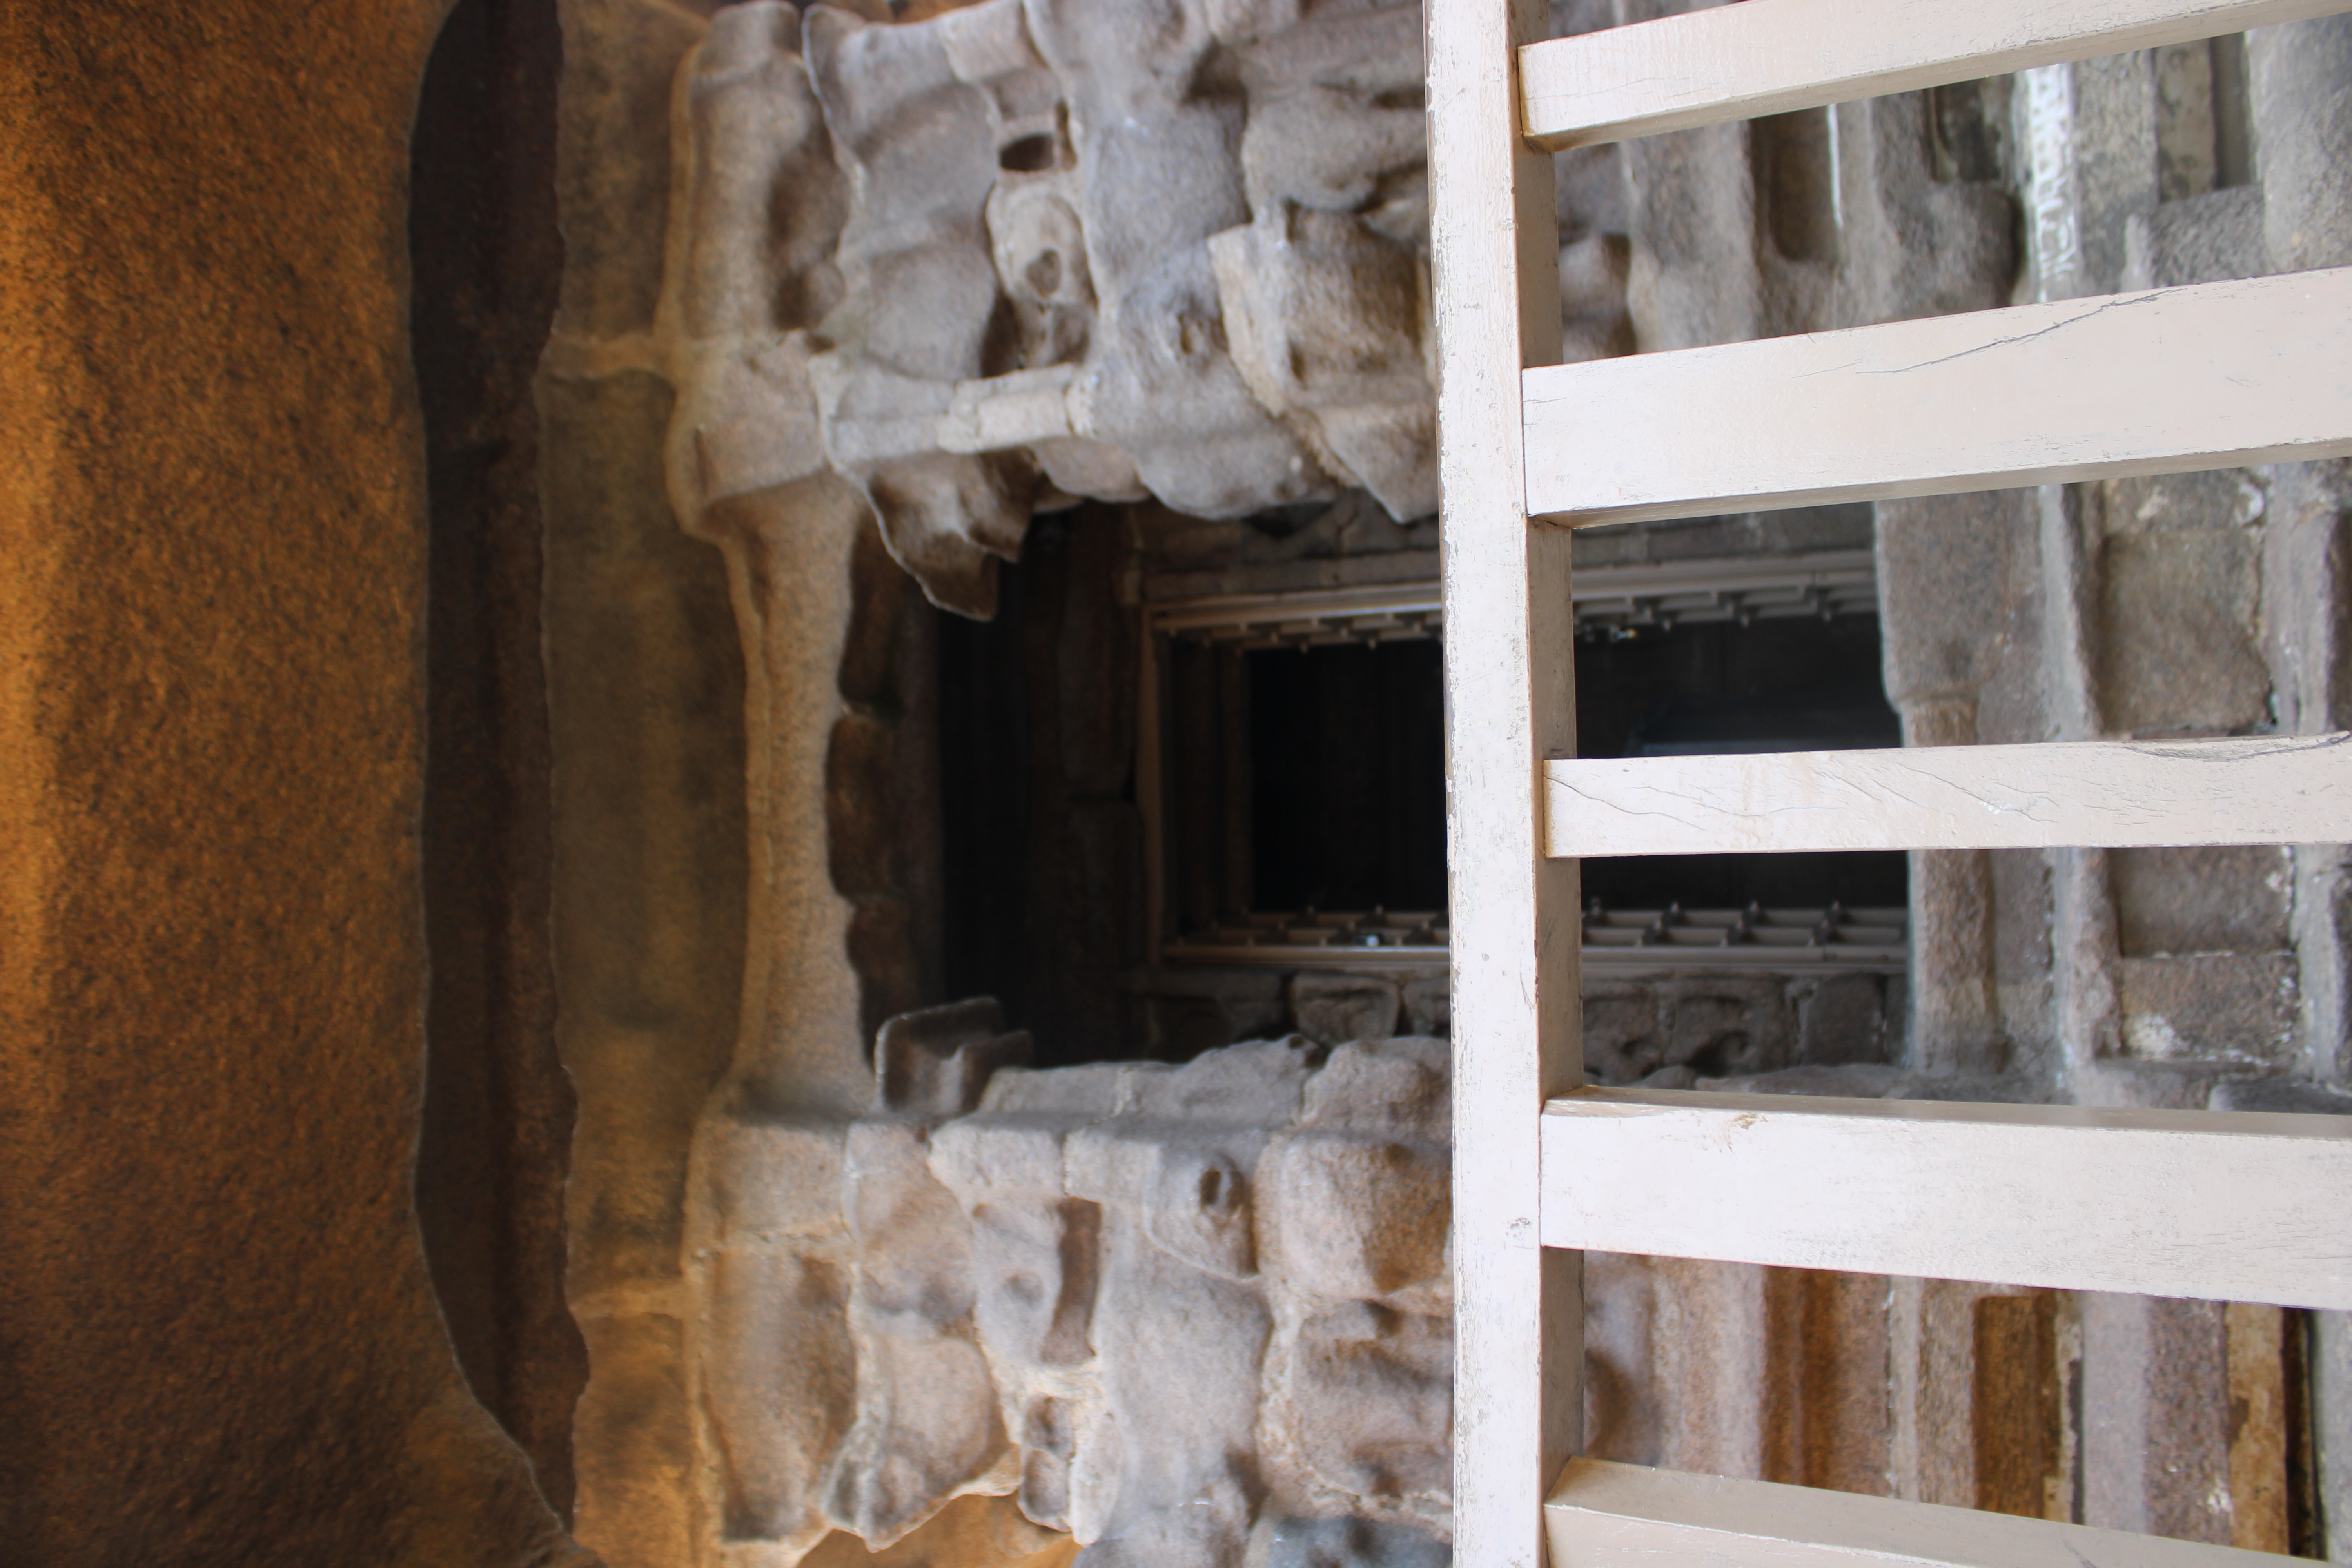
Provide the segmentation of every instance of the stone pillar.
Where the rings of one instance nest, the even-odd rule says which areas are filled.
[[[1990,858],[1983,851],[1911,851],[1912,1014],[1908,1059],[1914,1068],[1935,1073],[1997,1071],[2001,1064],[2001,1036],[1993,976],[1993,895]]]
[[[1889,1281],[1892,1430],[1890,1477],[1894,1494],[1906,1500],[2060,1520],[2071,1519],[2074,1503],[2061,1381],[2073,1347],[2070,1300],[2057,1293],[1958,1281],[1896,1278]]]
[[[2352,596],[2352,541],[2347,538],[2345,464],[2284,465],[2274,470],[2262,543],[2263,653],[2270,668],[2280,729],[2290,733],[2326,733],[2342,728],[2352,714],[2352,682],[2345,664],[2352,647],[2342,620]],[[2346,1047],[2352,1031],[2352,894],[2347,892],[2344,846],[2298,846],[2293,850],[2292,935],[2298,981],[2301,1073],[2318,1084],[2342,1087],[2352,1066]]]
[[[1770,1271],[1758,1267],[1680,1258],[1661,1258],[1651,1263],[1659,1283],[1651,1349],[1656,1389],[1664,1405],[1658,1463],[1667,1468],[1748,1479],[1764,1479],[1767,1461],[1767,1415],[1772,1385],[1767,1289]]]
[[[2309,1363],[2312,1385],[2313,1469],[2316,1479],[2323,1539],[2320,1544],[2327,1562],[2352,1563],[2352,1313],[2314,1313],[2310,1321]]]
[[[1972,1435],[1972,1396],[1976,1368],[1972,1310],[1980,1288],[1969,1283],[1899,1277],[1890,1280],[1890,1403],[1893,1412],[1890,1469],[1895,1495],[1904,1500],[1959,1507],[1975,1507],[1977,1499],[1976,1454]]]
[[[718,551],[677,532],[663,491],[659,447],[671,400],[665,384],[643,369],[573,377],[557,361],[541,376],[540,399],[546,423],[549,580],[546,640],[554,740],[555,949],[560,1045],[581,1095],[571,1194],[572,1305],[590,1349],[590,1377],[575,1421],[582,1536],[621,1564],[682,1561],[697,1466],[685,1403],[683,1261],[686,1170],[695,1119],[728,1061],[740,1005],[745,889],[741,659],[732,638],[724,566]]]
[[[2339,16],[2252,30],[2248,35],[2249,103],[2263,197],[2264,244],[2272,268],[2290,271],[2352,262],[2352,197],[2343,173],[2352,155],[2352,23]],[[2271,619],[2287,634],[2273,639],[2273,664],[2282,676],[2284,727],[2309,733],[2341,727],[2352,700],[2341,619],[2347,592],[2343,464],[2286,466],[2274,470],[2266,586],[2284,569],[2310,593],[2306,601]],[[2304,1069],[2317,1082],[2341,1089],[2352,1082],[2352,902],[2343,847],[2321,845],[2295,850],[2294,941],[2302,982]],[[2352,1317],[2316,1313],[2310,1331],[2311,1414],[2324,1552],[2330,1562],[2352,1562]]]
[[[1970,744],[1979,739],[1980,694],[2004,672],[2025,596],[2016,594],[2016,553],[2039,528],[2026,492],[2005,491],[1877,504],[1877,541],[1886,689],[1903,720],[1907,745]],[[1915,851],[1912,856],[1913,1010],[1907,1051],[1914,1069],[1935,1074],[1982,1074],[2002,1070],[2007,1047],[1997,987],[1994,869],[1990,855],[1980,851]]]
[[[2275,1553],[2288,1550],[2285,1324],[2279,1308],[2086,1292],[2081,1297],[2083,1523]]]
[[[570,1196],[572,1303],[589,1347],[590,1374],[575,1416],[579,1536],[619,1568],[696,1563],[706,1467],[688,1400],[688,1338],[693,1312],[683,1264],[688,1154],[697,1116],[729,1062],[740,1013],[747,879],[742,663],[721,552],[680,532],[668,501],[663,449],[675,396],[653,346],[672,163],[670,104],[678,62],[704,34],[698,19],[657,0],[562,0],[564,67],[559,106],[558,187],[566,258],[560,308],[535,387],[541,416],[546,560],[545,650],[553,744],[553,907],[559,1045],[581,1100]]]
[[[1633,235],[1626,300],[1637,339],[1644,352],[1749,341],[1764,333],[1761,279],[1758,267],[1755,202],[1748,149],[1750,127],[1742,121],[1628,142],[1624,149]]]
[[[2352,193],[2342,174],[2352,159],[2352,21],[2336,16],[2251,30],[2247,35],[2250,109],[2263,198],[2265,246],[2273,269],[2290,272],[2352,262]]]
[[[427,989],[418,841],[424,761],[425,531],[422,437],[406,338],[408,131],[440,4],[358,0],[299,12],[247,0],[114,12],[30,0],[0,9],[0,970],[1,1338],[9,1360],[0,1464],[9,1557],[59,1568],[129,1563],[583,1563],[533,1488],[527,1462],[467,1392],[431,1292],[412,1199]]]

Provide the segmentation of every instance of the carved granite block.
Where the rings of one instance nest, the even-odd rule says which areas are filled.
[[[703,1458],[688,1398],[688,1358],[683,1325],[674,1314],[656,1313],[583,1314],[581,1324],[594,1372],[579,1406],[581,1505],[572,1528],[580,1537],[594,1542],[603,1561],[687,1561],[699,1532],[699,1502],[693,1479]]]
[[[1851,325],[1982,309],[2006,302],[2016,267],[2010,195],[1998,185],[1983,179],[1937,179],[1929,156],[1928,94],[1915,92],[1888,95],[1838,108],[1834,122],[1838,188],[1831,216],[1841,218],[1833,246],[1838,260],[1830,299],[1831,324]]]
[[[1433,411],[1428,397],[1422,265],[1412,249],[1382,237],[1356,217],[1284,204],[1209,241],[1229,350],[1249,390],[1309,443],[1326,471],[1367,489],[1399,520],[1424,515],[1437,508]]]
[[[992,1380],[972,1324],[974,1293],[970,1229],[953,1195],[931,1173],[925,1133],[917,1123],[875,1118],[854,1122],[848,1133],[843,1195],[857,1268],[848,1317],[856,1345],[857,1418],[843,1440],[826,1505],[831,1519],[877,1545],[887,1544],[918,1525],[948,1499],[966,1489],[1001,1490],[1007,1453]]]
[[[1288,1345],[1286,1403],[1291,1430],[1316,1479],[1333,1493],[1382,1500],[1444,1493],[1449,1487],[1453,1339],[1451,1316],[1399,1312],[1362,1299],[1322,1310],[1307,1320]]]
[[[2110,852],[2109,863],[2117,912],[2121,952],[2126,957],[2210,952],[2277,952],[2291,947],[2292,850],[2264,846],[2124,849]]]
[[[1031,1051],[1026,1033],[1002,1034],[1002,1009],[993,998],[980,998],[899,1016],[884,1024],[876,1039],[877,1111],[928,1121],[956,1117],[977,1109],[989,1079],[999,1068],[1026,1064]]]
[[[1406,1032],[1415,1036],[1446,1037],[1450,1033],[1450,983],[1445,975],[1426,975],[1406,981],[1401,988]]]
[[[2284,952],[2123,958],[2119,971],[2123,1047],[2134,1058],[2158,1062],[2210,1062],[2282,1066],[2290,1058],[2294,1043],[2297,982],[2294,955]]]
[[[669,426],[667,457],[671,501],[688,531],[706,532],[705,510],[714,503],[823,474],[827,460],[809,378],[816,346],[808,332],[837,304],[845,286],[835,255],[849,208],[848,183],[834,159],[820,105],[798,55],[798,16],[788,5],[771,3],[730,7],[678,68],[675,116],[689,134],[672,205],[662,307],[679,401]]]
[[[2092,1525],[2226,1544],[2231,1542],[2227,1341],[2223,1303],[2085,1292],[2082,1296],[2084,1436],[2081,1459],[2084,1521]]]
[[[1312,1538],[1333,1564],[1444,1561],[1451,1417],[1446,1047],[1437,1039],[1359,1040],[1325,1051],[1297,1037],[1216,1049],[1181,1067],[1139,1063],[1034,1071],[1013,1064],[1023,1041],[998,1034],[995,1005],[982,1000],[892,1020],[877,1047],[876,1113],[830,1126],[744,1120],[704,1143],[713,1196],[735,1208],[723,1231],[755,1243],[718,1252],[707,1278],[713,1425],[724,1457],[730,1552],[801,1552],[836,1523],[878,1547],[905,1537],[960,1494],[1012,1494],[1029,1519],[1086,1542],[1085,1563],[1239,1568],[1246,1553]],[[836,1221],[824,1215],[825,1172],[838,1171]]]
[[[2099,674],[2105,716],[2113,729],[2134,734],[2243,734],[2267,719],[2271,681],[2259,645],[2259,543],[2243,529],[2203,529],[2111,535],[2102,552]]]
[[[2352,195],[2348,195],[2342,173],[2352,152],[2352,104],[2347,104],[2345,85],[2352,71],[2352,25],[2337,16],[2253,30],[2247,35],[2249,103],[2254,137],[2260,147],[2265,238],[2269,267],[2284,271],[2343,265],[2352,260]]]
[[[1767,1071],[1791,1064],[1797,1048],[1794,1023],[1782,983],[1770,976],[1722,975],[1679,978],[1661,984],[1660,991],[1671,1016],[1664,1058],[1668,1065],[1687,1065],[1702,1075],[1717,1077]]]
[[[1302,1134],[1286,1135],[1268,1153],[1265,1173],[1271,1229],[1284,1273],[1321,1292],[1351,1299],[1382,1299],[1414,1286],[1441,1287],[1450,1217],[1450,1165],[1442,1146]]]
[[[1325,1563],[1347,1563],[1358,1568],[1444,1568],[1452,1559],[1446,1546],[1410,1529],[1365,1520],[1335,1518],[1274,1521],[1259,1527],[1265,1542],[1265,1568],[1318,1568]]]
[[[711,1121],[700,1149],[717,1226],[713,1238],[719,1246],[790,1245],[796,1238],[837,1237],[845,1226],[837,1196],[842,1179],[844,1124],[836,1121],[810,1117],[763,1118],[739,1114]]]
[[[721,1252],[714,1258],[709,1291],[709,1396],[721,1467],[725,1533],[729,1538],[774,1540],[803,1551],[823,1537],[827,1526],[821,1515],[825,1458],[837,1450],[855,1416],[857,1388],[847,1317],[850,1279],[846,1247],[836,1245],[801,1252]]]
[[[2261,521],[2268,511],[2267,480],[2261,472],[2238,468],[2104,480],[2098,487],[2100,521],[2108,533],[2160,533],[2183,530],[2245,529]]]
[[[2263,192],[2258,186],[2236,186],[2167,202],[2146,213],[2132,215],[2126,225],[2123,288],[2127,290],[2257,277],[2265,270]]]
[[[1583,1003],[1583,1038],[1586,1071],[1594,1082],[1608,1085],[1634,1083],[1664,1065],[1664,1033],[1657,994],[1652,986],[1635,982],[1597,982],[1587,984]]]
[[[894,553],[940,605],[984,618],[994,610],[993,560],[1016,555],[1032,508],[1153,495],[1199,518],[1237,517],[1366,485],[1400,521],[1434,510],[1433,407],[1426,344],[1420,10],[1410,5],[1302,21],[1295,5],[1150,0],[1112,6],[990,1],[925,20],[879,26],[847,10],[815,6],[794,39],[794,12],[772,2],[728,9],[679,79],[688,187],[674,212],[667,321],[682,397],[671,437],[673,491],[689,530],[715,499],[806,477],[819,459],[860,486]]]
[[[671,84],[682,58],[689,58],[701,30],[695,17],[676,6],[649,0],[568,0],[562,7],[566,56],[580,64],[564,74],[559,186],[564,218],[564,274],[557,330],[580,336],[616,336],[650,328],[664,283],[665,256],[659,220],[648,226],[645,214],[660,215],[673,170]]]
[[[852,191],[851,216],[841,240],[847,298],[824,323],[832,347],[813,368],[829,458],[866,489],[894,553],[940,603],[984,617],[994,610],[993,568],[988,557],[1015,554],[1034,479],[1027,464],[941,450],[936,438],[959,382],[1013,366],[991,363],[999,290],[982,215],[996,182],[1001,117],[992,95],[959,77],[947,43],[972,44],[971,27],[873,26],[845,11],[818,6],[807,15],[803,42],[812,78]],[[959,47],[967,69],[986,52]]]
[[[848,1531],[836,1532],[793,1568],[1067,1568],[1079,1549],[1066,1534],[1039,1526],[1024,1516],[1012,1498],[970,1494],[950,1503],[925,1524],[890,1546],[875,1552]],[[746,1562],[741,1568],[766,1568],[766,1564]]]
[[[1401,1001],[1397,984],[1382,976],[1307,972],[1292,976],[1287,986],[1292,1015],[1297,1028],[1311,1038],[1327,1042],[1383,1037],[1396,1028]]]
[[[1805,1065],[1827,1066],[1886,1061],[1890,1026],[1884,978],[1874,974],[1853,973],[1833,976],[1821,983],[1803,1002],[1800,1016],[1799,1057]]]

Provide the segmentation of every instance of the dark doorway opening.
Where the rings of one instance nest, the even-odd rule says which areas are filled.
[[[1168,840],[1172,931],[1180,935],[1239,924],[1253,915],[1444,911],[1446,899],[1442,653],[1433,637],[1353,640],[1340,630],[1276,647],[1180,637],[1170,643]],[[1580,637],[1578,659],[1579,754],[1594,758],[1898,746],[1900,724],[1883,691],[1877,617],[1851,614],[1592,627]],[[1898,852],[1586,860],[1583,890],[1606,910],[1901,909],[1907,898],[1907,858]]]
[[[1899,720],[1883,692],[1879,619],[1873,614],[1613,628],[1580,637],[1577,654],[1579,753],[1588,758],[1888,747],[1901,744]],[[1581,872],[1583,897],[1606,908],[1826,908],[1902,907],[1907,900],[1907,857],[1899,852],[1587,859]]]
[[[1010,1025],[1032,1032],[1037,1062],[1047,1067],[1129,1057],[1139,1036],[1121,975],[1144,960],[1144,846],[1132,785],[1139,683],[1134,612],[1118,599],[1127,539],[1116,509],[1087,506],[1034,520],[1017,563],[1000,569],[998,615],[985,624],[946,614],[938,617],[942,974],[945,997],[996,996]]]
[[[1427,640],[1258,651],[1246,656],[1251,757],[1251,863],[1255,907],[1289,910],[1441,910],[1446,896],[1443,679],[1439,643]]]
[[[939,618],[944,996],[948,999],[992,994],[1003,1005],[1010,1024],[1025,1027],[1033,1021],[1026,956],[1032,781],[1030,724],[1032,692],[1025,646],[1033,573],[1019,566],[1000,569],[997,615],[988,623],[946,614]],[[1052,542],[1041,526],[1030,544],[1033,560],[1052,550]]]

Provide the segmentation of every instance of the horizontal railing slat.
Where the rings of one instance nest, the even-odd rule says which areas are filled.
[[[1524,134],[1545,148],[1590,145],[2001,74],[2031,67],[2185,41],[2346,10],[2345,0],[1749,0],[1730,5],[1528,46],[1520,51]]]
[[[2137,1110],[1654,1090],[1584,1089],[1550,1101],[1543,1115],[1540,1237],[1544,1246],[1768,1265],[2344,1310],[2352,1303],[2352,1119],[2309,1115]]]
[[[2281,1559],[2253,1552],[1931,1504],[1578,1458],[1566,1467],[1546,1504],[1546,1524],[1554,1568],[1655,1568],[1668,1563],[1702,1568],[1851,1568],[1873,1563],[1901,1563],[1909,1568],[2262,1568]]]
[[[2352,842],[2352,734],[2163,742],[2087,742],[1645,758],[1553,760],[1545,764],[1546,851],[1554,858],[1894,849],[2101,847]]]
[[[1804,335],[1540,368],[1524,373],[1528,513],[1570,525],[1653,520],[2308,459],[2352,453],[2352,268],[1981,311]]]

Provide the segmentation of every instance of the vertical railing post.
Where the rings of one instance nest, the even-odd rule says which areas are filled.
[[[1520,372],[1557,361],[1561,347],[1553,162],[1521,138],[1517,50],[1549,33],[1543,0],[1427,0],[1433,280],[1438,326],[1453,973],[1455,1302],[1455,1561],[1480,1568],[1538,1568],[1545,1490],[1580,1441],[1582,1347],[1580,1257],[1538,1247],[1538,1124],[1543,1099],[1581,1082],[1579,883],[1575,862],[1545,859],[1540,823],[1542,761],[1572,753],[1575,732],[1568,533],[1527,524]]]

